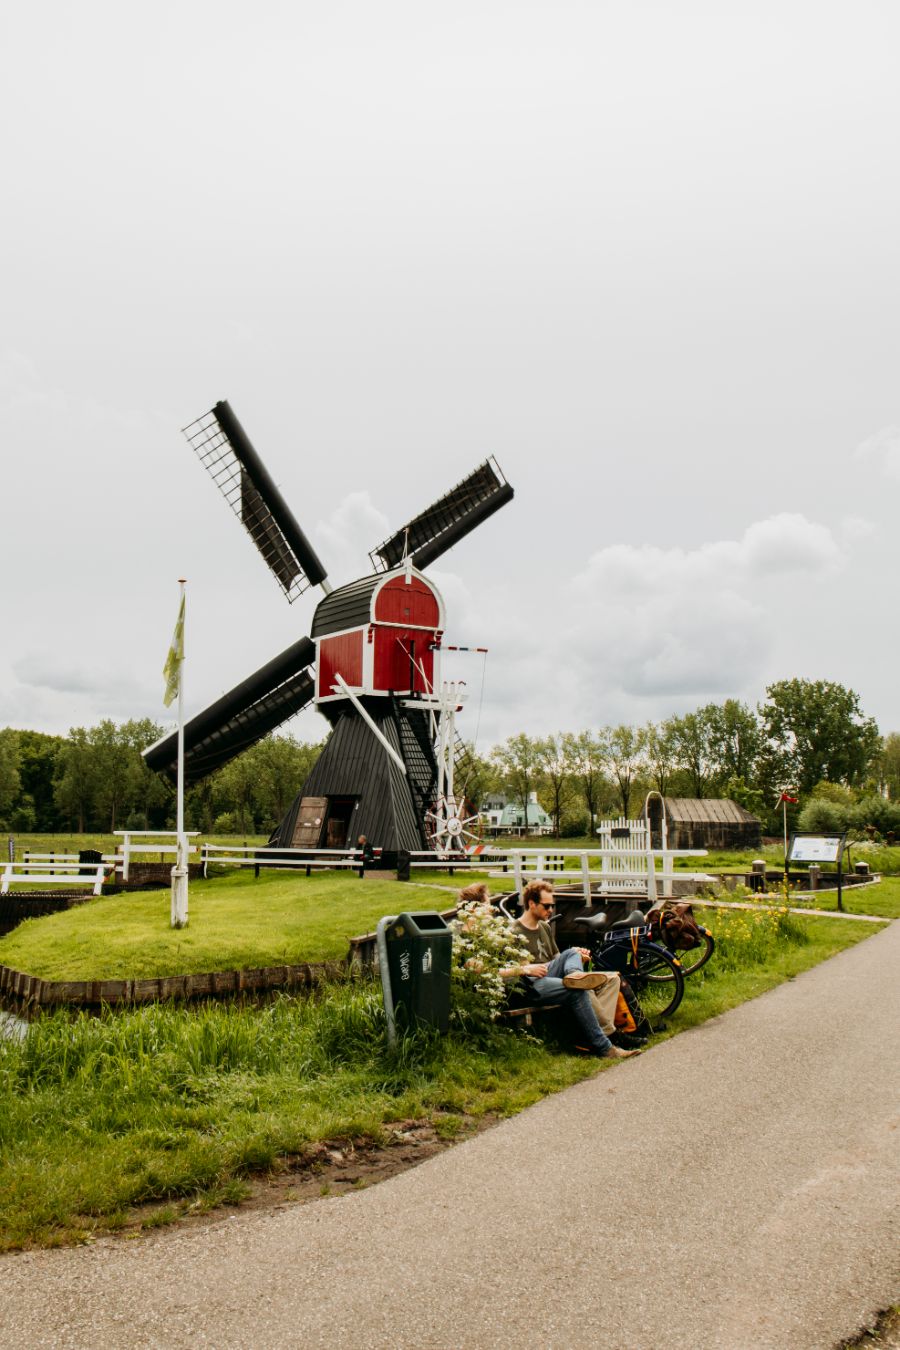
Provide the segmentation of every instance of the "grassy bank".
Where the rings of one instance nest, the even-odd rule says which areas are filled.
[[[449,908],[455,893],[378,877],[362,878],[344,873],[296,874],[264,874],[256,881],[251,872],[236,871],[217,878],[190,883],[190,924],[183,930],[171,929],[169,891],[134,892],[93,899],[74,909],[23,923],[0,940],[0,963],[45,979],[92,979],[139,978],[340,959],[347,954],[349,938],[371,930],[382,915],[417,909]]]
[[[267,1006],[154,1007],[95,1017],[55,1014],[37,1022],[23,1043],[0,1041],[0,1249],[71,1241],[138,1221],[148,1227],[243,1196],[248,1175],[302,1162],[321,1140],[382,1138],[396,1121],[429,1121],[446,1137],[465,1130],[486,1113],[504,1116],[597,1071],[612,1071],[503,1029],[493,1027],[482,1036],[412,1037],[394,1054],[387,1052],[381,995],[374,985],[332,987],[311,1001],[282,997]],[[725,1011],[872,934],[872,927],[849,921],[729,913],[710,915],[719,946],[709,966],[688,980],[684,1001],[665,1034],[670,1035]]]

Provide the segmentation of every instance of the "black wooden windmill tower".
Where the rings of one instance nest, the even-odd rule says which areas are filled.
[[[370,553],[373,573],[333,590],[325,568],[285,502],[227,402],[222,402],[184,430],[187,438],[245,528],[291,603],[315,584],[325,592],[315,611],[309,636],[302,638],[185,724],[185,782],[194,783],[230,760],[313,702],[333,727],[322,754],[269,843],[289,848],[342,847],[364,833],[390,863],[399,850],[455,851],[467,832],[453,785],[453,717],[459,706],[457,687],[440,682],[440,655],[446,620],[443,599],[422,570],[512,498],[513,492],[493,457]],[[176,776],[177,736],[174,732],[143,752],[150,768]]]

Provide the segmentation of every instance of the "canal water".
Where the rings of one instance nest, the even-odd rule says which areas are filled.
[[[24,1040],[28,1030],[28,1023],[0,1007],[0,1038],[15,1040]]]

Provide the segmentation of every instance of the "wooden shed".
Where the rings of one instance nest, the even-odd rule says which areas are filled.
[[[664,801],[667,829],[667,843],[672,848],[756,849],[761,846],[761,821],[732,799],[690,799],[666,797]],[[653,847],[661,847],[661,823],[662,801],[655,795],[649,802],[649,818]]]

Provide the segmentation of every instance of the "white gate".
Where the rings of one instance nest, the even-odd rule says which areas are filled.
[[[650,836],[646,821],[621,817],[601,821],[597,828],[600,849],[605,851],[601,859],[602,886],[605,893],[634,892],[636,887],[635,874],[646,876],[648,869],[648,855],[650,848]],[[613,852],[610,857],[606,851]]]

